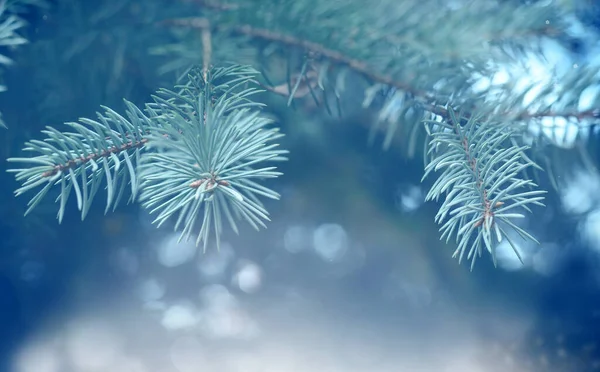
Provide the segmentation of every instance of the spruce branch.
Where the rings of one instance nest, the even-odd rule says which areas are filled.
[[[205,246],[214,236],[218,248],[225,220],[236,234],[240,219],[259,230],[270,218],[262,199],[279,199],[279,195],[262,183],[281,174],[272,162],[285,160],[286,152],[275,143],[282,135],[262,113],[262,104],[252,100],[261,88],[286,97],[289,107],[298,99],[309,97],[330,111],[329,98],[335,98],[339,110],[348,85],[364,89],[363,107],[378,110],[369,139],[373,141],[378,130],[385,130],[384,148],[388,148],[400,131],[410,142],[410,153],[417,151],[416,142],[424,136],[425,178],[437,174],[426,200],[442,201],[435,219],[446,242],[456,239],[455,258],[471,260],[471,270],[486,249],[496,264],[496,246],[505,239],[520,253],[511,240],[514,233],[535,242],[535,238],[514,222],[542,203],[544,194],[526,173],[542,169],[527,143],[548,154],[543,137],[551,125],[568,122],[581,127],[598,124],[600,98],[582,108],[580,97],[600,75],[600,67],[586,66],[527,86],[510,77],[505,84],[491,84],[485,89],[478,88],[480,77],[491,77],[508,67],[510,75],[522,56],[530,55],[539,41],[559,36],[567,29],[561,8],[553,4],[516,6],[495,1],[448,2],[440,0],[376,1],[367,6],[361,1],[338,2],[275,0],[240,0],[224,3],[213,0],[180,0],[180,6],[163,13],[154,6],[151,16],[134,20],[134,25],[169,26],[169,34],[159,27],[153,39],[165,41],[150,51],[171,58],[159,71],[185,71],[183,82],[172,90],[160,89],[142,111],[129,103],[124,118],[107,108],[97,121],[86,119],[71,125],[75,131],[63,133],[48,127],[46,141],[31,141],[26,145],[39,156],[10,159],[30,166],[12,170],[22,183],[17,195],[38,188],[38,194],[30,201],[28,212],[55,186],[60,187],[59,221],[72,189],[84,218],[100,185],[106,182],[109,200],[106,209],[114,208],[128,184],[131,188],[130,202],[137,199],[155,218],[157,226],[173,221],[183,240],[197,233],[196,244]],[[67,56],[86,49],[104,27],[99,23],[128,3],[111,4],[89,19],[93,32],[79,32]],[[130,33],[119,27],[119,61],[131,44]],[[114,71],[123,72],[120,61]],[[225,65],[231,59],[239,65]],[[261,73],[246,65],[257,66]]]
[[[425,91],[417,90],[410,84],[395,80],[391,75],[379,74],[371,68],[364,62],[360,60],[352,58],[338,51],[330,49],[318,43],[266,29],[258,28],[248,25],[236,25],[232,26],[214,25],[217,31],[226,31],[236,34],[264,40],[270,42],[276,42],[288,47],[295,47],[300,48],[313,59],[325,58],[340,66],[349,68],[363,76],[369,80],[374,82],[394,87],[401,90],[408,91],[416,96],[420,96],[434,100],[435,96]],[[206,18],[196,17],[182,18],[168,20],[161,22],[164,24],[182,27],[182,26],[203,29],[207,27],[208,22]]]
[[[519,54],[519,46],[532,40],[559,35],[566,26],[560,19],[561,11],[555,6],[531,6],[495,5],[485,2],[472,3],[453,10],[442,5],[437,15],[426,14],[436,1],[416,2],[409,1],[400,6],[379,2],[367,11],[351,15],[355,3],[318,5],[310,1],[304,1],[292,6],[286,2],[261,6],[240,1],[237,7],[227,7],[226,16],[220,18],[221,10],[213,1],[208,8],[214,31],[266,43],[258,48],[270,48],[274,44],[298,50],[311,64],[305,69],[305,62],[296,63],[303,68],[298,74],[288,74],[287,84],[264,88],[278,94],[288,95],[290,103],[296,98],[310,94],[318,105],[322,99],[316,99],[316,91],[332,90],[338,100],[342,83],[328,84],[334,70],[347,68],[363,78],[372,86],[366,90],[363,106],[371,106],[378,91],[387,97],[376,124],[372,127],[371,140],[380,127],[385,124],[386,136],[383,147],[387,149],[401,122],[407,127],[409,133],[414,133],[420,117],[414,113],[429,112],[449,119],[446,106],[460,107],[465,115],[469,116],[464,103],[481,101],[483,94],[470,92],[473,74],[494,73],[489,64],[490,57],[496,62],[512,62]],[[550,117],[554,115],[570,115],[572,110],[561,112],[528,111],[508,99],[502,110],[491,111],[497,104],[490,106],[489,119],[523,121],[536,117]],[[207,27],[206,18],[200,17],[169,19],[163,23],[185,27]],[[333,14],[340,18],[346,15],[353,21],[348,24],[334,24],[326,18]],[[300,19],[310,22],[310,26],[303,26],[312,31],[300,32],[292,27]],[[410,61],[410,68],[404,69],[394,62],[400,59]],[[579,113],[578,118],[596,116],[593,112]],[[300,81],[302,94],[291,88]],[[503,88],[510,98],[513,88],[508,85]],[[473,107],[482,114],[488,107]],[[374,25],[387,25],[384,33]],[[425,22],[416,16],[424,14]],[[254,9],[249,16],[250,5]]]
[[[461,114],[449,109],[450,120],[440,122],[433,120],[426,123],[427,132],[431,137],[428,153],[429,159],[423,179],[435,172],[441,172],[426,196],[426,200],[438,200],[443,196],[442,204],[435,218],[436,222],[440,224],[441,238],[449,242],[454,235],[458,246],[453,255],[461,262],[463,258],[470,260],[472,270],[477,257],[481,257],[484,248],[490,253],[496,265],[496,245],[504,239],[508,241],[516,254],[521,259],[518,249],[511,240],[508,231],[513,230],[523,238],[538,242],[535,238],[516,224],[513,220],[526,217],[519,210],[531,211],[531,206],[536,205],[542,206],[544,190],[537,190],[537,185],[529,179],[519,178],[524,169],[538,166],[523,154],[528,146],[519,146],[511,139],[519,133],[506,124],[484,121],[481,117],[471,116],[465,123]]]
[[[70,194],[74,191],[82,220],[88,213],[94,197],[102,184],[106,183],[107,197],[106,213],[111,208],[116,208],[128,185],[131,191],[130,202],[137,201],[138,193],[143,206],[158,215],[155,221],[159,226],[175,214],[179,215],[174,228],[182,227],[182,238],[188,238],[197,223],[198,213],[204,210],[197,243],[204,242],[205,250],[211,231],[214,231],[218,247],[224,218],[237,233],[236,220],[243,219],[256,228],[264,227],[269,215],[259,198],[279,199],[279,194],[262,185],[261,181],[281,175],[274,166],[260,166],[264,162],[285,160],[286,150],[279,149],[275,141],[283,136],[260,112],[262,105],[250,99],[257,93],[256,71],[246,66],[233,65],[229,67],[215,68],[200,67],[190,70],[185,84],[176,87],[174,91],[160,89],[143,111],[126,100],[126,113],[124,117],[104,106],[105,113],[98,114],[98,120],[82,119],[76,123],[65,123],[75,131],[63,132],[51,127],[41,132],[48,137],[43,141],[33,140],[26,143],[25,151],[32,151],[40,154],[32,157],[10,158],[8,162],[29,164],[26,168],[9,169],[23,185],[15,191],[16,196],[38,188],[37,194],[29,201],[26,215],[37,206],[54,186],[60,188],[58,219],[62,221]]]
[[[148,110],[155,113],[151,116],[164,124],[150,136],[149,148],[157,150],[144,155],[140,173],[144,181],[140,199],[144,207],[157,216],[154,221],[159,226],[177,214],[175,229],[182,229],[180,240],[189,238],[199,219],[202,219],[196,244],[203,242],[205,251],[212,232],[215,236],[218,248],[223,227],[222,219],[226,219],[234,232],[238,232],[236,220],[243,219],[255,228],[266,227],[264,222],[269,220],[268,214],[258,196],[279,200],[279,194],[256,182],[281,175],[274,166],[262,166],[265,162],[283,160],[287,151],[279,149],[274,141],[282,136],[278,129],[272,127],[272,121],[263,117],[258,109],[262,106],[247,99],[251,95],[257,93],[255,78],[257,72],[247,68],[234,67],[227,69],[215,69],[204,79],[203,72],[198,74],[190,73],[188,83],[175,91],[161,90]],[[226,82],[218,82],[222,75],[230,77]]]
[[[288,106],[296,99],[310,95],[318,103],[317,92],[326,98],[329,91],[339,100],[347,76],[359,76],[367,85],[363,107],[374,107],[383,101],[369,138],[372,142],[378,130],[385,126],[384,148],[388,148],[401,126],[411,154],[415,152],[422,128],[426,129],[426,173],[446,169],[429,194],[429,198],[440,197],[442,188],[449,193],[436,218],[442,226],[442,237],[448,239],[456,233],[459,260],[466,256],[474,263],[485,247],[496,261],[495,248],[499,240],[510,240],[507,230],[513,230],[526,238],[536,240],[512,221],[523,214],[512,213],[511,207],[529,210],[531,205],[541,205],[542,193],[527,177],[528,170],[538,171],[543,169],[530,158],[528,142],[543,143],[529,133],[538,126],[550,131],[549,122],[572,121],[579,127],[598,124],[598,101],[590,108],[581,109],[577,101],[587,87],[595,82],[600,70],[591,66],[572,71],[558,85],[555,77],[544,82],[534,81],[529,86],[519,85],[511,78],[504,84],[476,90],[478,77],[493,75],[515,64],[540,42],[564,34],[568,26],[563,20],[564,12],[560,7],[552,5],[500,5],[495,2],[469,2],[453,10],[437,1],[378,2],[367,9],[357,10],[358,3],[319,3],[307,0],[302,2],[268,1],[258,4],[240,1],[226,11],[213,6],[203,9],[203,17],[171,18],[162,24],[191,29],[206,26],[209,17],[213,33],[235,41],[236,45],[247,45],[256,48],[258,62],[264,70],[268,60],[284,61],[286,68],[285,83],[264,85],[267,90],[288,97]],[[453,135],[454,147],[445,130],[435,131],[430,116],[437,117]],[[433,4],[439,4],[439,12],[429,14]],[[477,172],[479,166],[486,166],[485,177]],[[458,174],[460,168],[467,173]]]
[[[324,99],[316,99],[317,91],[332,90],[338,101],[341,91],[340,73],[335,84],[331,83],[336,70],[347,69],[364,78],[371,86],[365,93],[364,107],[372,106],[378,93],[385,95],[386,100],[371,134],[371,141],[378,129],[385,125],[386,135],[383,148],[388,148],[401,123],[413,137],[422,111],[449,119],[446,107],[460,108],[467,118],[469,105],[490,120],[514,121],[517,126],[536,118],[567,117],[580,121],[598,118],[597,110],[578,111],[572,107],[535,107],[513,98],[524,97],[510,83],[495,88],[495,92],[472,92],[473,76],[493,75],[502,64],[513,64],[538,41],[564,34],[568,26],[564,20],[565,10],[557,5],[531,5],[497,4],[493,2],[472,2],[452,7],[437,1],[408,1],[399,6],[396,2],[380,1],[367,9],[356,3],[319,3],[308,0],[300,2],[277,1],[258,4],[242,1],[224,4],[217,2],[198,2],[208,16],[170,19],[162,22],[180,27],[207,27],[207,18],[211,17],[211,26],[215,33],[241,37],[241,41],[272,53],[274,45],[280,45],[282,50],[297,49],[299,54],[282,53],[307,60],[287,63],[298,67],[298,71],[288,74],[286,83],[264,88],[278,94],[287,95],[289,104],[296,98],[311,95],[318,105]],[[594,71],[590,68],[565,79],[584,88],[590,84]],[[524,89],[547,91],[552,85],[545,87],[535,84]],[[572,90],[562,97],[578,97]],[[437,5],[438,11],[431,15],[430,9]],[[487,94],[493,96],[489,103],[485,102]],[[292,89],[299,81],[301,90]],[[538,97],[537,102],[542,102],[547,97]],[[569,84],[566,89],[577,88]],[[342,18],[347,22],[335,22]]]
[[[117,207],[129,183],[131,194],[129,201],[134,201],[137,195],[138,186],[137,166],[140,154],[147,141],[146,135],[152,130],[154,123],[130,102],[125,101],[127,108],[125,117],[107,107],[103,107],[105,113],[97,113],[97,120],[83,118],[76,122],[65,123],[74,131],[62,132],[49,126],[42,133],[48,136],[43,141],[37,140],[27,141],[24,150],[40,154],[32,157],[9,158],[8,162],[29,164],[29,167],[7,170],[15,174],[16,180],[22,182],[22,186],[14,192],[18,196],[35,189],[40,189],[36,195],[29,201],[26,216],[38,205],[54,186],[60,187],[58,217],[60,223],[63,218],[67,202],[73,190],[75,194],[82,220],[86,217],[95,196],[104,179],[106,180],[107,200],[105,212]]]

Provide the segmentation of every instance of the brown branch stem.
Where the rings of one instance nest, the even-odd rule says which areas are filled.
[[[130,141],[119,146],[112,146],[97,153],[92,153],[85,157],[74,158],[69,160],[63,164],[56,164],[51,170],[44,172],[41,176],[45,178],[53,176],[60,172],[82,166],[93,160],[95,161],[100,158],[105,157],[135,148],[141,148],[148,141],[145,137],[140,140],[135,142]]]

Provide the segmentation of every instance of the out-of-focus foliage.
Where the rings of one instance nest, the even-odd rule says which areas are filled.
[[[43,0],[2,0],[0,3],[0,49],[0,78],[6,67],[13,65],[14,61],[9,57],[10,51],[28,42],[20,33],[21,29],[26,26],[26,22],[21,16],[21,14],[27,12],[30,6],[46,7],[49,5]],[[6,91],[7,88],[0,79],[0,92]],[[0,112],[0,127],[6,128],[3,118]]]
[[[153,1],[142,3],[133,0],[93,1],[61,0],[56,3],[40,22],[40,36],[22,53],[19,63],[32,74],[31,103],[43,116],[39,119],[45,123],[54,123],[65,120],[64,112],[69,110],[76,101],[81,112],[93,112],[100,103],[115,108],[126,98],[136,103],[142,103],[148,93],[156,89],[157,81],[153,79],[155,67],[145,63],[149,42],[154,36],[152,23],[161,9],[161,4]],[[81,106],[80,97],[86,97],[85,104]],[[39,59],[46,61],[43,65],[36,63]]]

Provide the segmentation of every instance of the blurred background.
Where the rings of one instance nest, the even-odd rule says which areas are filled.
[[[451,258],[453,246],[440,241],[434,218],[438,205],[423,202],[430,180],[422,184],[423,160],[408,158],[402,140],[386,151],[366,142],[373,113],[347,105],[343,118],[332,117],[308,104],[289,110],[285,98],[266,95],[262,98],[286,135],[281,146],[290,150],[290,160],[280,166],[284,176],[269,185],[283,195],[280,201],[266,203],[272,221],[264,232],[242,227],[239,236],[227,232],[219,253],[213,246],[204,255],[191,243],[176,243],[178,235],[168,227],[156,229],[150,216],[136,205],[124,206],[105,217],[101,200],[82,223],[74,204],[60,226],[55,219],[56,207],[49,201],[24,219],[26,197],[12,197],[17,184],[2,162],[0,179],[0,370],[19,372],[118,371],[139,372],[436,371],[600,371],[600,176],[588,168],[573,167],[563,174],[561,189],[549,193],[546,209],[538,209],[524,224],[542,244],[518,246],[526,262],[523,266],[509,248],[501,246],[497,269],[486,255],[473,270]],[[165,31],[138,31],[159,13],[171,11],[162,1],[107,0],[89,1],[60,0],[48,3],[49,7],[31,7],[24,15],[29,23],[22,32],[31,43],[8,52],[15,62],[3,75],[8,91],[0,95],[0,110],[9,129],[0,131],[2,157],[19,156],[24,141],[37,137],[45,125],[61,128],[61,123],[94,116],[102,104],[121,111],[123,98],[142,105],[158,87],[172,87],[176,76],[167,65]],[[559,58],[569,63],[596,57],[595,31],[599,26],[600,10],[591,6],[580,20],[590,32],[572,43]],[[192,1],[181,1],[171,7],[191,6]],[[592,160],[598,165],[599,155],[592,153]]]

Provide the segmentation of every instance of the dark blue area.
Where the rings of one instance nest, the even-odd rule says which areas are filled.
[[[0,273],[0,365],[0,371],[9,371],[7,362],[10,356],[19,344],[22,338],[25,325],[22,318],[22,308],[19,299],[18,291],[12,280]],[[4,232],[0,228],[0,234]]]

